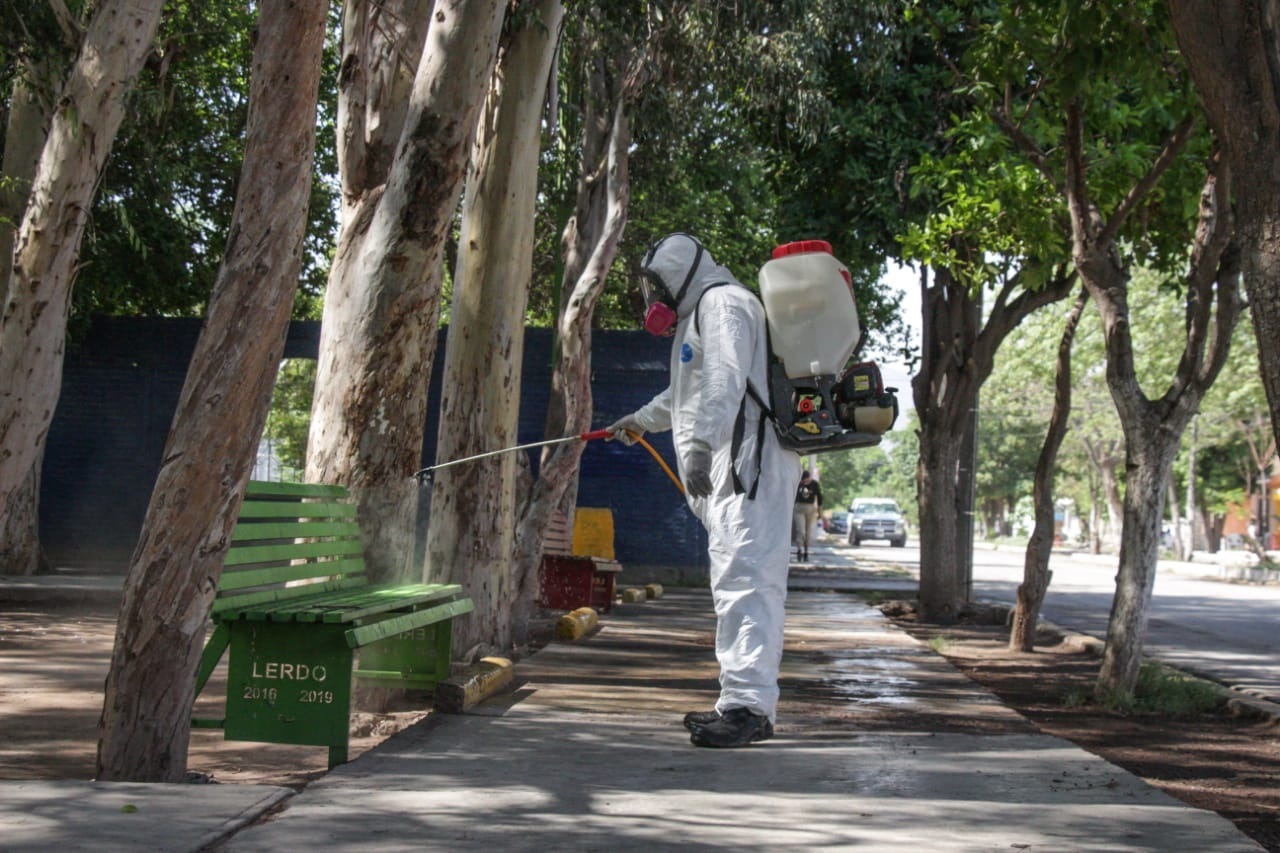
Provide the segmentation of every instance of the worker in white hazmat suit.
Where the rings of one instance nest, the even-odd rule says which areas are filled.
[[[615,437],[628,443],[646,432],[672,430],[679,471],[686,488],[688,504],[708,532],[711,588],[717,617],[716,653],[720,668],[720,695],[713,711],[688,713],[684,721],[696,746],[737,747],[772,737],[778,697],[778,673],[782,654],[792,505],[801,470],[798,455],[781,447],[761,408],[767,389],[768,343],[763,305],[692,236],[675,233],[655,243],[641,263],[648,308],[645,325],[654,334],[674,334],[669,387],[642,408],[609,426]]]

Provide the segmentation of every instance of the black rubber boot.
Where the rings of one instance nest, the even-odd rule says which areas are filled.
[[[683,721],[685,728],[692,732],[696,729],[720,720],[721,715],[718,711],[713,709],[712,711],[690,712],[685,715]]]
[[[721,715],[720,719],[691,730],[691,741],[695,746],[714,748],[733,748],[746,746],[752,743],[768,739],[773,736],[773,727],[767,716],[755,714],[744,707],[729,709]]]

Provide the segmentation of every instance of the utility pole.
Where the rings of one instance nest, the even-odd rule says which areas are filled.
[[[961,445],[956,487],[956,504],[958,529],[956,538],[957,552],[957,576],[964,601],[969,602],[973,600],[974,509],[976,501],[976,473],[980,394],[975,393],[973,406],[969,412]],[[979,289],[977,298],[973,300],[971,321],[973,329],[981,329],[983,318],[983,291]]]
[[[964,601],[969,602],[973,600],[974,507],[976,500],[976,481],[977,439],[979,408],[976,396],[975,403],[969,413],[960,451],[960,462],[957,473],[957,487],[956,496],[958,525],[957,536],[957,570]]]

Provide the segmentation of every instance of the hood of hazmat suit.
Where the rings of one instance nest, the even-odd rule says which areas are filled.
[[[763,400],[767,398],[768,345],[763,304],[695,239],[688,234],[673,234],[657,242],[642,262],[650,279],[658,279],[671,298],[678,320],[673,340],[669,387],[635,414],[646,431],[672,430],[681,476],[693,442],[702,441],[712,449],[712,494],[688,503],[708,531],[711,584],[717,611],[717,653],[721,666],[721,696],[717,708],[745,707],[774,718],[777,699],[777,674],[780,661],[793,502],[801,471],[799,456],[779,446],[774,429],[766,421],[759,405],[747,395],[748,380]],[[735,424],[740,420],[741,445],[734,449]],[[747,495],[756,486],[754,499]]]

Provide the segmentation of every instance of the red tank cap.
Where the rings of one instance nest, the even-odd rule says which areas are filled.
[[[774,248],[771,255],[772,259],[776,259],[794,254],[819,253],[833,254],[832,246],[828,241],[812,239],[814,240],[802,240],[780,245]]]

